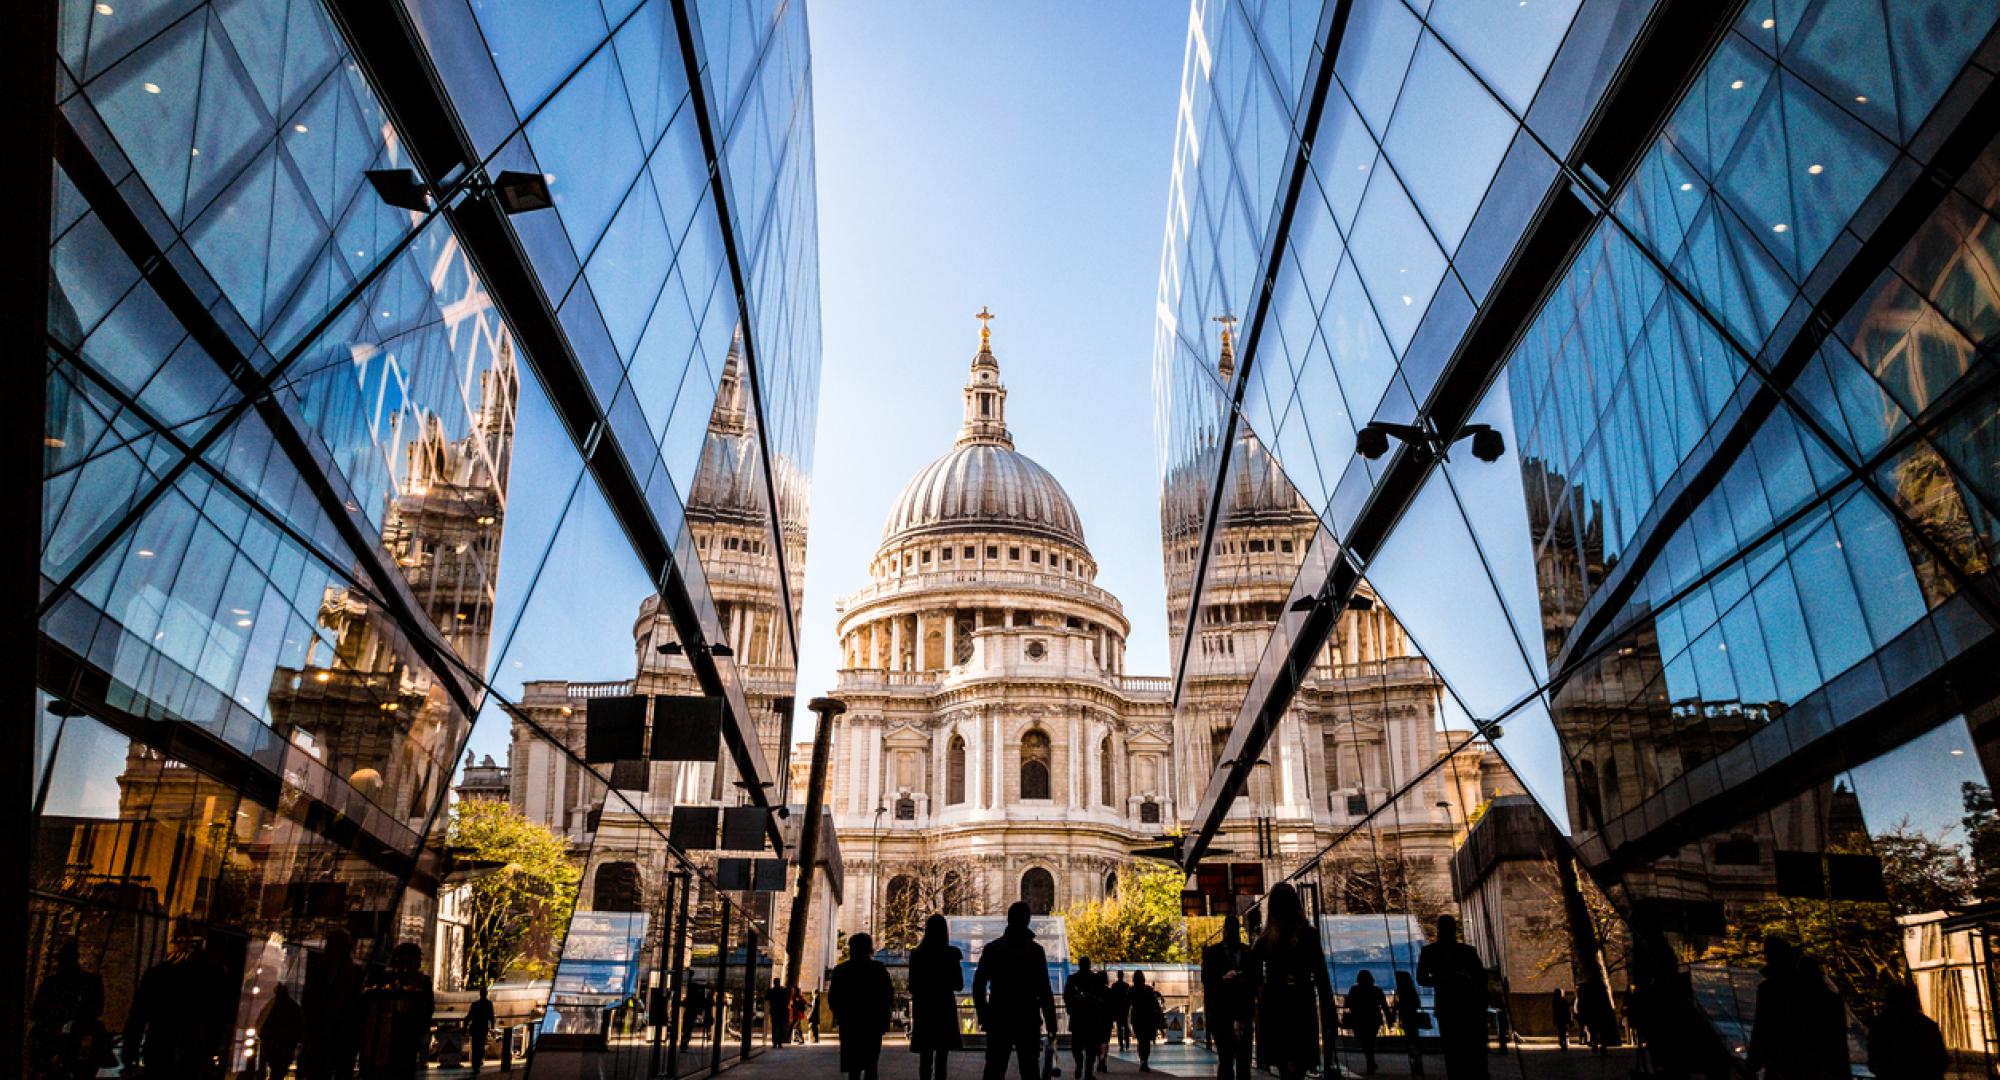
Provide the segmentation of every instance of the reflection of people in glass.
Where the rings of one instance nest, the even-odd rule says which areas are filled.
[[[1868,1064],[1871,1072],[1880,1080],[1940,1080],[1945,1074],[1949,1060],[1945,1043],[1938,1025],[1923,1013],[1916,988],[1906,983],[1892,988],[1883,1008],[1868,1029]]]
[[[96,1059],[102,1049],[103,1031],[101,1020],[104,994],[100,977],[81,968],[78,941],[73,937],[65,939],[58,948],[55,965],[38,987],[30,1007],[28,1042],[30,1071],[33,1076],[55,1078],[93,1077],[97,1074]]]
[[[1475,948],[1459,940],[1457,918],[1445,914],[1438,919],[1438,941],[1424,946],[1419,955],[1416,982],[1434,988],[1437,1025],[1444,1052],[1447,1075],[1451,1080],[1483,1080],[1487,1076],[1486,1041],[1487,972]]]
[[[1357,974],[1355,984],[1348,990],[1344,1003],[1344,1025],[1352,1031],[1364,1055],[1366,1073],[1372,1074],[1377,1071],[1374,1049],[1376,1036],[1382,1025],[1387,1006],[1385,996],[1375,981],[1371,971],[1364,969]]]
[[[262,1070],[259,1074],[273,1080],[281,1080],[289,1074],[304,1032],[303,1014],[299,1004],[291,995],[289,987],[280,982],[274,989],[271,1002],[264,1011],[257,1030]]]
[[[471,1068],[475,1076],[483,1067],[487,1046],[495,1021],[495,1011],[486,986],[481,986],[478,991],[478,997],[468,1008],[465,1024],[469,1042]]]
[[[390,971],[363,994],[361,1046],[362,1075],[370,1080],[412,1080],[423,1070],[435,1008],[433,992],[422,969],[422,947],[412,942],[403,942],[392,950]]]
[[[1296,890],[1287,882],[1272,888],[1265,905],[1265,925],[1255,947],[1255,960],[1263,975],[1257,1015],[1257,1055],[1260,1063],[1276,1069],[1284,1080],[1296,1080],[1321,1064],[1320,1039],[1331,1031],[1336,1016],[1328,973],[1316,928],[1308,921]],[[1334,1046],[1329,1033],[1326,1041],[1329,1052]]]
[[[911,1001],[910,1049],[919,1055],[919,1080],[944,1080],[948,1053],[964,1046],[957,1015],[957,993],[963,989],[962,951],[949,943],[947,921],[942,914],[933,914],[927,919],[921,941],[909,956],[908,983]]]
[[[1237,916],[1231,914],[1224,917],[1221,940],[1204,948],[1201,960],[1201,977],[1206,1013],[1206,1025],[1217,1055],[1217,1077],[1221,1080],[1249,1080],[1252,1048],[1251,1028],[1255,1013],[1256,971],[1249,949],[1242,940]]]
[[[1558,1042],[1559,1051],[1567,1051],[1569,1043],[1569,1035],[1572,1019],[1572,1004],[1567,991],[1559,987],[1552,992],[1551,999],[1552,1022]]]
[[[327,934],[323,951],[308,957],[301,1004],[306,1023],[299,1065],[300,1080],[345,1080],[352,1075],[357,1048],[360,997],[363,987],[363,969],[352,961],[353,938],[347,931],[336,929]]]
[[[877,1077],[882,1039],[889,1026],[893,994],[893,987],[886,967],[873,958],[873,940],[867,933],[856,933],[849,938],[849,957],[831,972],[829,994],[839,1029],[841,1070],[852,1080],[873,1080]]]
[[[705,1033],[710,1022],[711,996],[707,987],[697,983],[688,988],[684,997],[681,1035],[680,1042],[682,1049],[686,1049],[698,1029]]]
[[[137,988],[124,1031],[123,1056],[126,1066],[143,1065],[149,1075],[205,1079],[223,1076],[232,1027],[231,1011],[236,998],[221,960],[220,942],[210,935],[197,944],[186,943],[167,960],[147,971]]]
[[[1424,1075],[1423,1056],[1420,1043],[1421,1032],[1426,1025],[1419,992],[1410,972],[1398,969],[1394,972],[1395,992],[1395,1008],[1398,1025],[1406,1042],[1410,1063],[1411,1077],[1420,1077]]]
[[[1797,1080],[1848,1075],[1844,1004],[1826,981],[1817,959],[1801,955],[1789,940],[1772,935],[1764,940],[1766,964],[1757,994],[1748,1063],[1753,1073],[1760,1070],[1767,1080]]]
[[[1594,1052],[1604,1054],[1609,1046],[1616,1045],[1619,1041],[1616,1029],[1616,1018],[1607,986],[1594,972],[1579,988],[1577,1006],[1585,1040]]]

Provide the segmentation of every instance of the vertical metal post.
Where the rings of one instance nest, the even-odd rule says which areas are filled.
[[[757,951],[760,946],[760,936],[752,923],[748,923],[746,914],[745,939],[745,959],[742,978],[742,995],[739,1060],[749,1059],[758,999],[755,989],[755,975],[757,964]]]
[[[0,260],[5,262],[5,300],[0,302],[0,345],[9,359],[3,428],[5,504],[17,523],[40,523],[46,462],[48,350],[45,325],[53,286],[49,257],[49,233],[52,214],[55,104],[58,66],[57,3],[33,2],[12,10],[0,50],[0,84],[11,107],[0,111],[0,127],[17,167],[6,214],[0,216]],[[0,828],[25,850],[30,849],[36,820],[30,798],[34,785],[38,714],[36,626],[40,586],[41,529],[30,524],[5,530],[4,572],[0,572],[0,619],[15,628],[5,662],[6,705],[0,711],[7,734],[0,746],[0,789],[10,793]],[[24,1047],[30,965],[30,860],[15,856],[0,871],[0,1031],[0,1053],[12,1061],[8,1072],[25,1072]]]
[[[673,998],[668,992],[668,981],[671,971],[671,956],[675,926],[673,916],[676,896],[680,882],[678,874],[669,873],[666,877],[666,893],[659,912],[660,963],[656,979],[654,998],[649,1004],[649,1018],[654,1033],[650,1061],[651,1074],[657,1076],[660,1072],[663,1039],[671,1038],[668,1030],[673,1012]]]
[[[721,908],[720,931],[718,937],[718,951],[716,964],[717,978],[710,1024],[710,1075],[720,1071],[722,1049],[721,1038],[726,1028],[725,1018],[730,921],[730,904],[726,897],[719,897]]]
[[[670,974],[671,978],[668,1014],[669,1026],[666,1034],[668,1046],[668,1075],[677,1075],[682,1026],[685,1022],[684,983],[685,952],[690,894],[693,890],[691,876],[687,870],[680,870],[671,875],[679,881],[679,907],[673,919]]]
[[[797,858],[799,874],[786,935],[786,964],[787,984],[794,997],[800,993],[803,969],[803,956],[810,914],[814,878],[817,868],[826,774],[828,770],[833,719],[845,711],[844,703],[832,697],[817,697],[808,704],[817,717]]]

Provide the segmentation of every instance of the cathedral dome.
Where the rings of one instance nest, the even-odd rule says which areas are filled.
[[[963,392],[963,422],[954,448],[924,467],[907,483],[894,504],[883,532],[883,548],[914,535],[945,531],[997,531],[1021,533],[1086,548],[1080,517],[1065,490],[1045,468],[1015,449],[1005,421],[1006,390],[1000,379],[998,362],[990,347],[990,330],[983,322],[993,317],[982,308],[981,338]]]
[[[1087,546],[1076,507],[1057,480],[1044,467],[1010,447],[991,442],[971,442],[956,447],[920,470],[905,486],[895,502],[884,529],[884,546],[912,534],[949,530],[996,530],[1044,536],[1080,547]]]

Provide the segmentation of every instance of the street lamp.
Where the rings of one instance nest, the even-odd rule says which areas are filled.
[[[881,871],[879,857],[881,834],[880,821],[888,809],[885,805],[879,805],[874,811],[873,838],[873,848],[871,860],[871,883],[869,927],[871,937],[880,936],[877,917],[877,897],[881,887]]]

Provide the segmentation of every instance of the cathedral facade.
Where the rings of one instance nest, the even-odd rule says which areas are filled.
[[[984,326],[962,397],[963,422],[954,447],[918,472],[896,499],[870,567],[871,583],[841,602],[837,625],[841,662],[835,692],[848,706],[835,731],[831,805],[849,882],[839,924],[845,933],[873,928],[890,949],[906,947],[924,915],[995,913],[1019,897],[1043,914],[1108,893],[1132,850],[1164,831],[1178,814],[1173,729],[1165,678],[1128,676],[1124,651],[1129,625],[1118,598],[1093,583],[1098,569],[1073,502],[1050,472],[1015,448],[1006,420],[1007,393]]]

